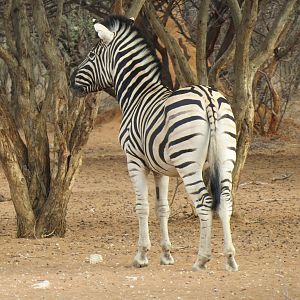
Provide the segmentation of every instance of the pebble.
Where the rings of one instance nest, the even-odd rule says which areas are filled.
[[[99,254],[91,254],[89,257],[89,263],[92,264],[97,264],[103,261],[103,257]]]
[[[45,289],[50,287],[50,282],[47,280],[40,280],[40,281],[32,285],[33,288],[36,289]]]

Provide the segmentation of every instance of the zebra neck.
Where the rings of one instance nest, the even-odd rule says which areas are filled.
[[[150,102],[158,100],[155,94],[159,91],[167,92],[168,90],[160,81],[142,80],[144,78],[136,77],[129,83],[122,83],[118,85],[115,85],[116,97],[122,111],[123,115],[131,114],[140,103],[146,101],[149,105]]]
[[[137,94],[125,99],[121,97],[118,101],[119,101],[122,112],[122,119],[119,136],[119,141],[124,151],[125,149],[125,145],[128,139],[128,131],[132,124],[137,124],[136,121],[138,117],[139,118],[141,110],[146,115],[154,110],[159,110],[159,108],[163,107],[164,103],[169,96],[173,92],[161,84],[156,83],[144,90],[141,94]],[[147,121],[144,117],[142,121]],[[139,122],[141,126],[141,118]]]

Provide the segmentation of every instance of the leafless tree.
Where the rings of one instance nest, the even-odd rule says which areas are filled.
[[[17,237],[44,237],[54,235],[63,236],[66,229],[66,219],[67,207],[75,174],[81,162],[82,148],[86,142],[97,112],[99,100],[93,96],[85,101],[72,98],[69,94],[67,73],[63,58],[58,46],[58,34],[61,25],[63,1],[58,1],[59,8],[56,17],[56,27],[51,27],[46,13],[44,3],[40,0],[28,2],[17,0],[13,1],[9,0],[4,7],[3,14],[5,30],[6,47],[0,46],[0,57],[7,65],[12,84],[13,100],[18,102],[19,107],[18,120],[22,127],[19,131],[16,124],[16,120],[11,112],[8,101],[8,95],[2,90],[0,101],[0,159],[10,187],[11,196],[17,215]],[[47,71],[48,81],[44,99],[37,98],[37,79],[34,71],[37,61],[42,61]],[[38,48],[34,45],[32,34],[37,37]],[[47,122],[49,113],[52,114],[52,125]]]

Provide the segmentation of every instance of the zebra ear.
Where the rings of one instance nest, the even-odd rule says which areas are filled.
[[[99,23],[95,23],[94,26],[94,28],[97,33],[99,37],[105,44],[109,44],[112,40],[114,37],[114,32],[111,31],[103,25]]]

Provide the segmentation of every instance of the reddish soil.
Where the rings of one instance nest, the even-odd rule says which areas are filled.
[[[154,190],[152,177],[150,192],[151,210],[150,225],[152,248],[149,254],[150,267],[135,270],[130,264],[135,253],[137,240],[137,219],[134,212],[134,196],[127,173],[125,159],[117,140],[119,117],[114,117],[108,123],[97,125],[92,134],[86,148],[82,167],[76,181],[68,212],[68,230],[65,238],[61,239],[55,238],[38,240],[16,239],[16,220],[12,201],[0,202],[0,299],[153,299],[231,299],[300,299],[300,260],[299,255],[300,225],[300,129],[296,122],[286,122],[284,127],[286,132],[276,139],[266,138],[255,138],[243,175],[235,209],[237,216],[232,219],[232,230],[240,271],[233,273],[225,272],[224,267],[225,259],[222,253],[222,232],[219,220],[215,217],[212,243],[213,257],[206,271],[192,272],[191,268],[196,256],[198,246],[199,222],[191,213],[191,206],[181,185],[172,204],[172,217],[170,221],[170,234],[173,245],[174,266],[159,266],[159,231],[154,211]],[[0,192],[5,198],[9,198],[9,188],[2,170],[0,168]],[[85,261],[89,254],[102,254],[103,262],[93,265]],[[40,280],[48,280],[50,284],[47,289],[34,289],[32,285]],[[172,198],[176,184],[176,179],[171,179],[170,198]]]

